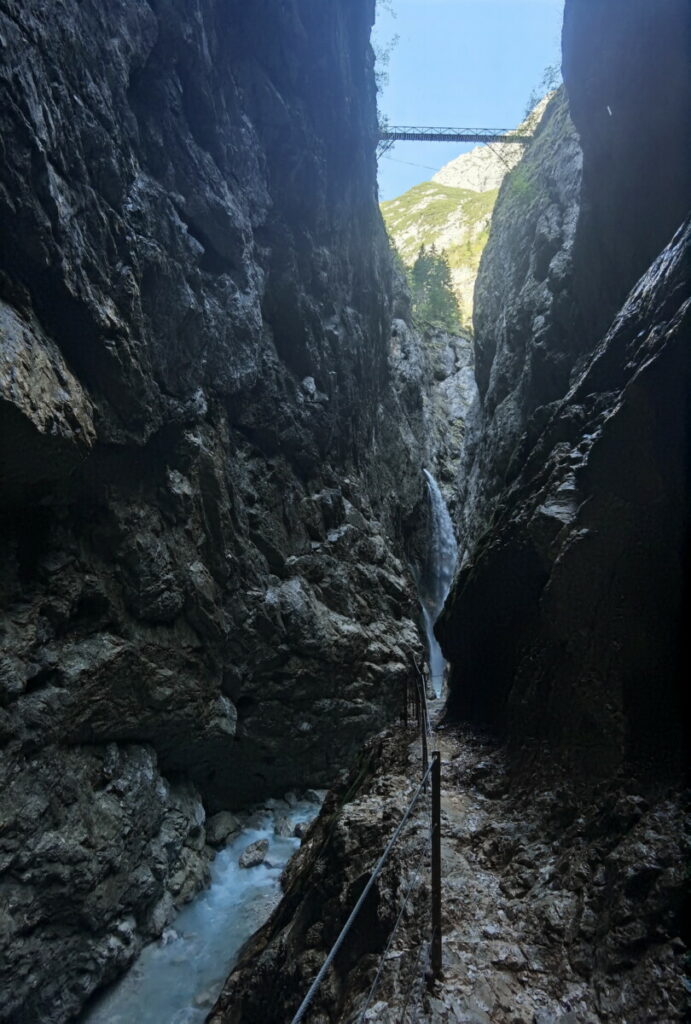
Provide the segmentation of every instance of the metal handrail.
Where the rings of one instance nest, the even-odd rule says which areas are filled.
[[[407,905],[411,893],[414,887],[418,883],[422,868],[418,868],[409,883],[405,891],[396,920],[390,933],[388,941],[381,955],[378,967],[364,1006],[360,1012],[358,1019],[358,1024],[364,1022],[366,1014],[378,985],[388,953],[390,949]],[[419,959],[419,951],[415,962]]]
[[[383,142],[392,141],[487,142],[499,142],[513,144],[525,144],[532,140],[533,135],[526,133],[497,128],[465,128],[420,126],[395,126],[385,125],[380,128],[379,135],[379,140]]]
[[[367,883],[341,931],[304,998],[290,1024],[300,1024],[315,995],[365,901],[371,889],[381,872],[388,857],[412,812],[436,763],[436,758],[428,766],[402,819],[374,868]]]

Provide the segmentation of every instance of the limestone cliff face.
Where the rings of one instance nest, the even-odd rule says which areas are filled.
[[[480,193],[493,191],[499,189],[507,173],[519,163],[523,156],[522,145],[501,142],[477,146],[446,164],[432,176],[431,182]],[[540,100],[516,129],[506,133],[507,137],[516,134],[532,134],[537,130],[548,103],[553,94],[550,92]]]
[[[541,127],[524,160],[505,182],[493,221],[491,242],[482,261],[477,284],[475,371],[481,401],[470,414],[471,427],[464,457],[467,476],[461,483],[463,491],[462,533],[464,545],[469,549],[489,524],[496,505],[501,499],[507,474],[519,471],[521,455],[519,443],[524,435],[533,436],[550,402],[564,393],[577,355],[573,345],[587,345],[587,341],[569,328],[578,315],[571,293],[574,245],[581,200],[582,154],[563,90],[549,103]]]
[[[467,331],[453,334],[433,325],[423,324],[414,330],[405,319],[395,318],[392,324],[391,352],[397,390],[402,399],[410,401],[415,397],[419,403],[420,428],[415,420],[407,426],[411,440],[421,435],[420,453],[424,467],[429,469],[438,481],[450,508],[456,508],[459,496],[457,485],[466,430],[466,418],[475,401],[477,393],[474,371],[473,338]],[[411,542],[410,527],[406,526],[406,538],[409,551]],[[428,543],[429,537],[421,537],[421,543]]]
[[[369,734],[395,714],[419,644],[411,582],[402,562],[401,530],[422,495],[419,381],[399,390],[390,362],[391,268],[375,192],[376,115],[369,34],[375,3],[150,0],[121,5],[71,0],[60,6],[0,1],[0,114],[4,152],[0,176],[0,440],[1,498],[0,767],[2,904],[0,1020],[63,1021],[125,964],[204,879],[204,814],[297,786],[328,784]]]
[[[452,667],[450,710],[507,734],[519,762],[544,749],[582,779],[603,779],[625,768],[650,782],[677,776],[681,766],[683,722],[679,684],[685,668],[681,640],[687,601],[689,319],[691,298],[689,226],[683,226],[691,194],[691,152],[688,117],[691,83],[680,71],[688,59],[691,15],[685,3],[592,5],[574,2],[566,4],[564,60],[567,97],[554,99],[528,157],[503,185],[476,292],[476,371],[480,395],[469,446],[463,522],[464,564],[437,630]]]

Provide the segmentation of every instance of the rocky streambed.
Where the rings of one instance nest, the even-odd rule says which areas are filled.
[[[323,795],[311,790],[302,801],[290,793],[285,800],[273,800],[247,814],[232,817],[234,830],[211,864],[209,886],[181,911],[159,941],[146,946],[129,972],[97,1000],[81,1017],[83,1024],[161,1024],[201,1024],[217,996],[241,946],[265,920],[280,899],[282,871],[299,846],[300,838],[317,812]]]

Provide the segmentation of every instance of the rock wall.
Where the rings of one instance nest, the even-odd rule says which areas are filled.
[[[550,402],[564,394],[578,351],[573,347],[587,344],[579,331],[574,337],[571,327],[578,317],[572,294],[573,253],[581,196],[582,154],[563,90],[550,101],[534,141],[523,160],[507,179],[493,217],[490,243],[481,264],[477,287],[477,307],[475,321],[475,371],[480,401],[472,408],[459,485],[462,493],[461,534],[465,546],[469,548],[488,527],[506,482],[518,473],[524,453],[520,443],[525,434],[528,446],[542,425]]]
[[[0,735],[1,1020],[62,1021],[127,963],[206,877],[205,814],[295,787],[329,784],[369,735],[395,716],[419,645],[412,582],[403,564],[402,530],[423,494],[420,385],[412,375],[403,389],[389,359],[392,269],[375,198],[376,121],[370,32],[375,2],[143,0],[125,4],[0,0],[0,119],[4,149],[0,177],[0,567]]]
[[[652,6],[643,0],[612,0],[604,5],[575,0],[566,0],[563,36],[563,69],[572,115],[583,144],[585,200],[579,227],[578,281],[574,292],[587,317],[585,327],[592,336],[603,334],[635,283],[669,241],[689,211],[691,171],[691,126],[688,115],[691,91],[688,69],[691,46],[691,11],[685,0],[664,0]]]
[[[691,236],[684,222],[691,196],[690,83],[687,64],[691,35],[691,12],[684,2],[590,4],[567,0],[563,43],[566,95],[553,101],[530,153],[504,184],[480,274],[476,299],[476,372],[481,399],[474,413],[464,498],[464,564],[438,626],[439,641],[453,665],[449,711],[507,735],[519,766],[546,751],[589,784],[626,769],[653,786],[678,777],[683,763],[685,655],[681,644],[688,606],[689,445],[688,418]]]
[[[421,425],[421,455],[424,465],[437,479],[450,508],[457,509],[459,497],[458,482],[466,433],[466,418],[477,397],[474,367],[473,337],[468,331],[455,334],[429,324],[421,324],[411,329],[410,319],[396,317],[392,323],[391,351],[397,392],[402,399],[412,404],[417,401]],[[414,526],[406,523],[406,541],[411,554],[415,554]],[[410,438],[415,438],[419,431],[418,420],[409,420]],[[425,537],[421,536],[420,543],[425,543]]]
[[[291,1021],[340,932],[369,877],[371,870],[416,786],[417,763],[411,772],[400,737],[385,733],[373,739],[363,751],[359,764],[346,781],[330,792],[318,818],[312,824],[297,855],[290,862],[283,877],[284,897],[264,926],[246,944],[210,1014],[210,1024],[282,1024]],[[365,903],[306,1014],[305,1020],[330,1022],[352,1020],[359,1011],[354,1000],[371,984],[372,962],[376,962],[396,918],[401,894],[424,853],[428,821],[423,818],[402,838]],[[422,919],[429,913],[423,879],[419,902]]]

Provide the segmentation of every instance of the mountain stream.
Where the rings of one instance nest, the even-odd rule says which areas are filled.
[[[215,858],[211,865],[211,885],[182,909],[159,941],[147,945],[125,976],[107,990],[82,1016],[82,1024],[196,1024],[205,1020],[211,1006],[215,1001],[242,945],[262,925],[281,898],[280,878],[285,865],[300,844],[299,838],[276,836],[276,823],[279,818],[287,818],[293,827],[311,821],[318,813],[319,803],[304,800],[291,807],[282,800],[273,800],[247,816],[245,827]],[[264,863],[250,868],[239,868],[238,859],[250,844],[268,838],[269,846]]]

